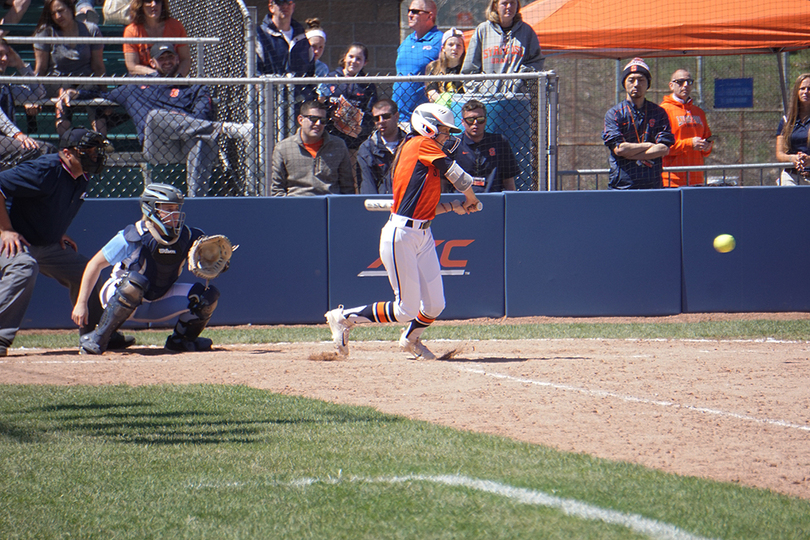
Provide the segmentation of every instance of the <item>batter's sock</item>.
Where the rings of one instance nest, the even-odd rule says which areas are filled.
[[[371,304],[349,309],[344,309],[343,313],[345,318],[352,323],[362,323],[375,322],[382,323],[395,322],[393,302],[376,302]]]
[[[418,340],[427,327],[435,321],[435,318],[427,317],[421,310],[415,319],[411,321],[405,331],[405,335],[409,341],[414,342]]]

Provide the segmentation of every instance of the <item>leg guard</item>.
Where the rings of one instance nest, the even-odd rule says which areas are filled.
[[[187,321],[179,320],[175,326],[173,334],[168,337],[165,348],[177,351],[190,352],[210,350],[213,342],[207,338],[199,338],[200,334],[206,326],[216,308],[220,294],[217,288],[212,285],[206,288],[200,283],[195,283],[189,292],[189,312],[194,318]]]
[[[102,354],[107,348],[111,336],[132,314],[141,304],[146,290],[149,284],[147,278],[137,273],[127,273],[121,281],[103,313],[99,323],[94,331],[80,337],[81,353],[86,354]]]

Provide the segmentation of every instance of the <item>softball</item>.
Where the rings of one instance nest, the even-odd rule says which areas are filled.
[[[726,234],[721,234],[714,239],[713,244],[715,250],[720,253],[728,253],[735,249],[736,245],[736,240],[732,235]]]

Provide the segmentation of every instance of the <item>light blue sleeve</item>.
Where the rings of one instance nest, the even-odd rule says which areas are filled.
[[[140,247],[140,243],[133,243],[129,242],[125,239],[123,231],[119,231],[101,250],[104,257],[112,266],[123,261],[133,253]]]

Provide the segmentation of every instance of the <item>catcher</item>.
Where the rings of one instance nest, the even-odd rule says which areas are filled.
[[[153,183],[146,187],[140,198],[142,219],[120,231],[87,263],[82,279],[80,292],[71,319],[79,325],[86,323],[88,315],[87,302],[101,271],[110,265],[114,265],[110,279],[102,287],[100,300],[105,309],[95,330],[82,336],[80,342],[81,354],[103,354],[113,333],[127,320],[142,322],[161,322],[178,317],[174,330],[165,343],[167,349],[186,352],[211,350],[212,339],[199,337],[215,310],[220,294],[216,287],[208,285],[208,281],[227,269],[234,248],[225,236],[206,237],[200,229],[184,225],[185,214],[181,212],[184,199],[182,192],[171,185]],[[188,258],[190,270],[207,283],[176,283]]]

